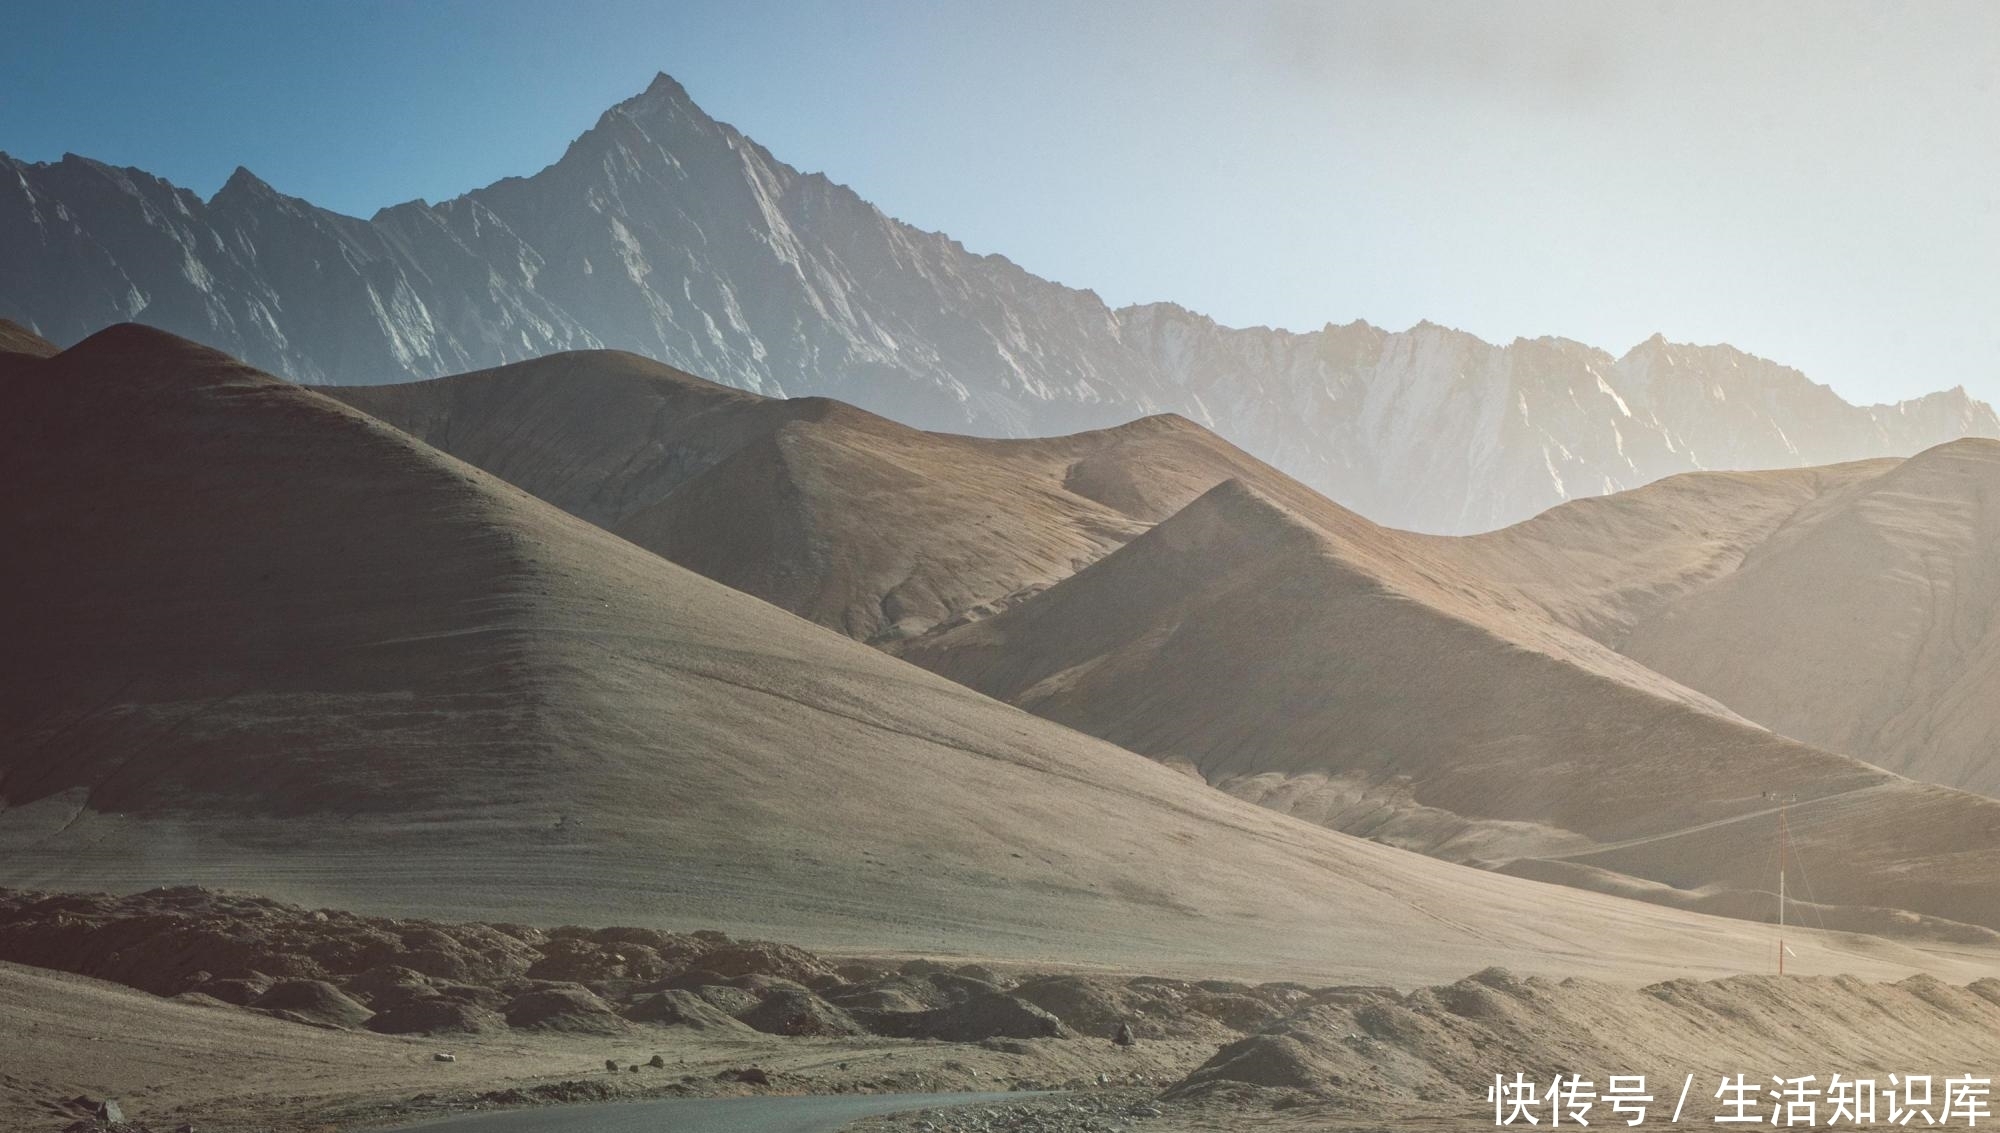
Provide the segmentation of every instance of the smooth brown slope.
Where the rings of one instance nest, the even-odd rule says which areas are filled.
[[[1871,760],[1909,776],[2000,796],[2000,514],[2000,442],[1969,439],[1934,448],[1805,509],[1751,552],[1739,570],[1639,621],[1622,647],[1634,658],[1724,700],[1744,714],[1786,734]]]
[[[1777,798],[1797,796],[1789,821],[1801,855],[1828,922],[1879,930],[1895,927],[1890,908],[2000,930],[2000,803],[1904,780],[1704,709],[1700,704],[1593,669],[1564,632],[1524,612],[1503,610],[1432,557],[1445,544],[1376,529],[1322,501],[1314,512],[1292,509],[1233,481],[1074,578],[999,616],[903,645],[903,657],[1047,717],[1187,768],[1226,790],[1323,823],[1435,854],[1735,915],[1769,916],[1776,873]],[[1933,923],[1922,929],[1974,940],[1987,935]]]
[[[1763,543],[1812,503],[1895,468],[1901,459],[1879,459],[1824,467],[1750,472],[1700,472],[1668,477],[1638,489],[1566,503],[1514,526],[1450,541],[1450,555],[1467,570],[1545,610],[1553,619],[1613,647],[1622,646],[1636,624],[1663,611],[1679,599],[1733,573]]]
[[[1572,625],[1777,731],[1920,779],[1992,795],[2000,792],[2000,703],[1989,694],[2000,678],[2000,650],[1992,626],[2000,604],[2000,526],[1993,503],[2000,490],[2000,444],[1974,439],[1942,446],[1915,457],[1782,472],[1688,475],[1615,496],[1563,505],[1516,527],[1458,541],[1453,550],[1463,564]]]
[[[1431,601],[1510,638],[1624,683],[1726,715],[1728,710],[1541,616],[1534,604],[1467,574],[1447,552],[1452,541],[1391,532],[1357,517],[1182,417],[1151,417],[1114,429],[1043,440],[1002,441],[920,432],[827,399],[771,400],[720,387],[649,361],[614,352],[579,352],[434,382],[336,391],[338,395],[584,518],[705,575],[860,639],[883,644],[989,615],[1062,580],[1225,480],[1236,477],[1305,514],[1382,568],[1398,570]]]
[[[0,581],[12,595],[0,634],[8,675],[0,718],[0,885],[127,888],[178,882],[237,885],[309,903],[435,916],[707,926],[831,947],[961,953],[1207,973],[1282,973],[1413,983],[1498,962],[1538,971],[1592,971],[1624,978],[1744,969],[1766,951],[1755,927],[1486,874],[1355,840],[1233,799],[1149,761],[1018,712],[665,562],[342,405],[157,332],[121,326],[94,336],[3,393],[0,468],[13,488],[0,515]],[[1826,966],[1879,971],[1952,964],[1864,938],[1823,936],[1815,954]]]
[[[713,578],[861,640],[893,639],[989,609],[1066,577],[1229,476],[1279,474],[1181,417],[1154,417],[1109,430],[1045,440],[1004,441],[925,433],[821,397],[777,401],[729,389],[627,353],[576,352],[431,382],[334,390],[330,393],[576,515]]]
[[[25,355],[37,358],[46,358],[58,353],[60,348],[20,324],[8,319],[0,318],[0,355]]]
[[[1030,596],[1239,466],[1244,480],[1331,540],[1341,561],[1384,598],[1368,608],[1427,617],[1444,631],[1383,633],[1403,654],[1413,683],[1384,690],[1355,682],[1340,699],[1343,743],[1311,765],[1339,771],[1332,784],[1267,767],[1206,769],[1248,797],[1435,853],[1485,862],[1589,849],[1576,835],[1622,842],[1634,808],[1652,808],[1659,783],[1639,777],[1615,822],[1596,795],[1524,809],[1499,803],[1523,781],[1554,792],[1545,775],[1468,776],[1460,800],[1433,782],[1421,799],[1382,767],[1405,757],[1512,745],[1524,752],[1599,752],[1614,763],[1633,749],[1649,760],[1696,732],[1708,759],[1742,768],[1735,778],[1654,814],[1646,835],[1748,811],[1795,776],[1769,753],[1791,752],[1717,702],[1613,651],[1633,623],[1723,575],[1809,501],[1880,472],[1890,461],[1765,475],[1684,476],[1626,496],[1574,505],[1492,537],[1452,541],[1379,529],[1178,419],[1044,442],[990,442],[915,432],[832,402],[760,402],[683,376],[650,383],[736,405],[746,418],[775,422],[751,436],[724,429],[729,453],[675,479],[649,472],[700,434],[674,424],[689,412],[631,408],[649,362],[585,353],[490,373],[351,395],[560,504],[702,572],[860,637],[886,642],[938,623],[945,629]],[[1311,667],[1289,657],[1253,680],[1255,649],[1203,657],[1238,695],[1218,710],[1213,695],[1166,680],[1151,685],[1162,705],[1117,704],[1116,683],[1088,685],[1092,711],[1057,717],[1157,755],[1290,748],[1321,725],[1271,719],[1264,691]],[[1872,771],[1835,763],[1809,793],[1836,793],[1872,780]],[[1033,654],[1044,666],[1080,642],[1065,636],[1070,613],[1059,616]],[[1462,637],[1477,642],[1481,680],[1440,682],[1435,675],[1467,661]],[[1142,577],[1108,600],[1110,609],[1150,593]],[[1738,897],[1651,895],[1747,910]],[[610,401],[607,371],[621,366],[632,380]],[[605,491],[626,504],[615,510],[590,503]],[[957,628],[945,650],[982,635]],[[936,655],[929,639],[909,648],[919,659]],[[1164,459],[1160,436],[1174,440],[1179,459]],[[1117,515],[1090,509],[1098,500],[1117,504]],[[1077,460],[1078,448],[1119,441]],[[1126,709],[1136,733],[1114,724]],[[1319,648],[1348,629],[1330,626]],[[1047,712],[1060,702],[1034,693]],[[1462,689],[1489,690],[1469,703]]]

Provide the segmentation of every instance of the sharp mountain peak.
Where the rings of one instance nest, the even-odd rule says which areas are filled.
[[[1170,302],[1111,309],[1094,293],[1038,277],[1007,259],[895,221],[846,186],[803,174],[704,112],[680,83],[662,72],[642,92],[610,109],[552,165],[431,206],[411,201],[361,221],[318,209],[239,168],[209,204],[150,176],[73,158],[57,166],[10,163],[23,191],[0,196],[0,235],[19,234],[0,270],[7,311],[57,341],[74,341],[115,322],[144,321],[217,347],[259,368],[309,384],[395,383],[493,367],[572,349],[619,348],[761,395],[831,397],[922,429],[1003,437],[1077,433],[1169,411],[1196,421],[1376,521],[1429,532],[1465,532],[1503,526],[1571,498],[1612,492],[1692,469],[1794,467],[1913,452],[1964,434],[2000,435],[2000,419],[1984,402],[1918,399],[1917,406],[1854,406],[1773,363],[1753,366],[1762,392],[1744,392],[1722,357],[1649,340],[1619,360],[1585,345],[1531,339],[1500,346],[1426,320],[1399,334],[1358,322],[1306,331],[1230,327]],[[1701,381],[1661,387],[1641,363],[1662,349]],[[111,184],[79,179],[81,161]]]

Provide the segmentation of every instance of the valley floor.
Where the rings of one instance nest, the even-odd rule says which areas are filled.
[[[97,1100],[116,1099],[132,1133],[172,1130],[361,1133],[529,1108],[533,1130],[611,1128],[590,1103],[682,1098],[904,1095],[921,1111],[860,1118],[852,1133],[1142,1133],[1391,1129],[1422,1133],[1493,1126],[1487,1087],[1498,1074],[1581,1074],[1603,1088],[1613,1074],[1645,1074],[1656,1098],[1647,1123],[1661,1126],[1684,1078],[1692,1087],[1680,1125],[1712,1128],[1717,1084],[1731,1074],[1748,1075],[1760,1115],[1772,1077],[1933,1075],[1942,1104],[1948,1076],[1994,1076],[1992,1036],[2000,1031],[2000,978],[1953,984],[1925,973],[1885,982],[1848,975],[1748,976],[1625,984],[1514,974],[1495,967],[1432,987],[1317,986],[1002,968],[952,961],[822,956],[783,944],[637,929],[554,928],[379,918],[183,888],[118,898],[0,891],[0,954],[46,967],[0,960],[0,1129],[30,1133],[104,1128],[87,1120]],[[879,1106],[780,1106],[788,1128],[822,1130]],[[939,1107],[943,1095],[987,1095],[966,1106]],[[1600,1099],[1592,1124],[1623,1124]]]

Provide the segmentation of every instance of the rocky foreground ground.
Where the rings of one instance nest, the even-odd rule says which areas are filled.
[[[364,1129],[478,1109],[674,1096],[1012,1091],[1018,1100],[866,1121],[863,1127],[896,1133],[1331,1128],[1394,1121],[1415,1127],[1490,1124],[1493,1075],[1642,1074],[1670,1098],[1690,1073],[1699,1081],[1686,1116],[1709,1114],[1717,1076],[1819,1074],[1991,1074],[1991,1036],[2000,1032],[2000,980],[1955,987],[1925,976],[1885,985],[1847,977],[1688,979],[1633,989],[1575,980],[1520,979],[1495,968],[1437,988],[1315,987],[1011,969],[924,959],[842,958],[717,933],[393,920],[189,888],[114,897],[0,891],[0,960],[125,984],[158,999],[51,973],[19,1002],[11,1066],[0,1072],[0,1126],[9,1129]],[[122,1059],[168,1065],[177,1044],[196,1053],[195,1071],[132,1078],[123,1098],[103,1095]],[[155,1032],[151,1049],[122,1055],[117,1019],[82,1010],[93,995]],[[168,1023],[142,1020],[134,1004],[167,1004]],[[278,1046],[305,1052],[281,1064]]]

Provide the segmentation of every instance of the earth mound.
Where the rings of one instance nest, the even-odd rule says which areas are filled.
[[[507,1005],[504,1013],[508,1025],[517,1029],[555,1031],[590,1034],[614,1034],[624,1031],[625,1025],[605,1000],[581,986],[569,985],[539,988],[518,996]]]
[[[367,1019],[366,1029],[386,1034],[473,1034],[503,1029],[508,1024],[500,1015],[471,1003],[443,996],[412,999]]]
[[[255,1009],[291,1021],[331,1027],[353,1028],[367,1021],[372,1013],[367,1007],[346,995],[333,985],[322,980],[303,979],[279,981],[249,1005]]]

